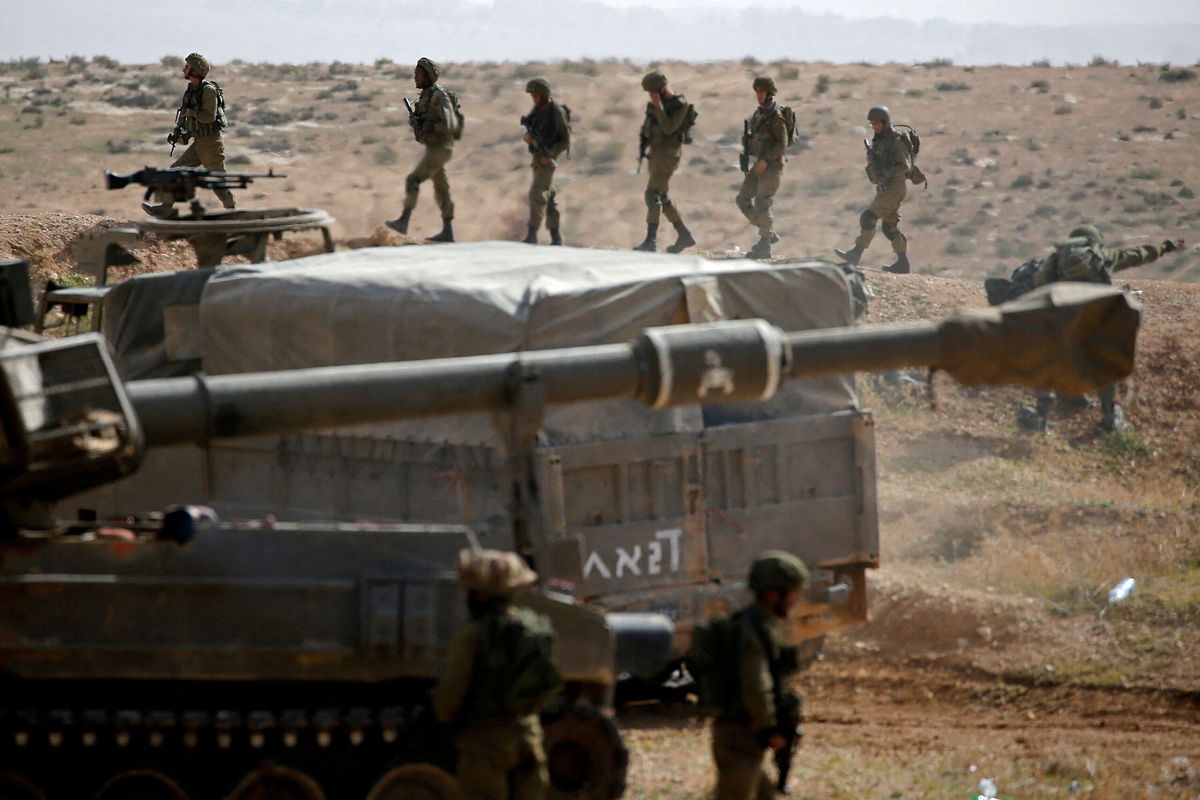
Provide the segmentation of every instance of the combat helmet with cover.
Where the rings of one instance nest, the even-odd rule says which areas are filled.
[[[551,88],[547,80],[542,77],[535,77],[527,82],[524,92],[532,94],[536,93],[548,97],[551,95]]]
[[[793,554],[780,550],[765,551],[755,558],[751,565],[747,579],[747,586],[756,593],[770,590],[785,591],[803,586],[808,580],[809,572],[802,560]]]
[[[792,146],[797,140],[796,114],[792,108],[778,103],[776,107],[785,124],[786,135],[785,146]],[[760,75],[754,78],[752,85],[753,90],[763,90],[771,97],[775,97],[778,92],[777,85],[772,77]]]
[[[874,106],[869,109],[867,116],[868,121],[878,121],[888,125],[892,123],[890,111],[886,106]]]
[[[456,568],[459,578],[464,587],[482,593],[500,597],[511,597],[514,591],[537,582],[537,575],[516,552],[486,549],[465,548],[458,553]]]
[[[424,70],[431,84],[437,82],[440,76],[441,71],[439,66],[433,61],[426,57],[422,57],[417,60],[416,66]]]
[[[1055,244],[1054,258],[1055,280],[1076,281],[1100,283],[1111,283],[1111,271],[1107,263],[1103,250],[1103,236],[1096,226],[1089,224],[1081,224],[1071,230],[1066,241]]]
[[[668,82],[667,77],[660,71],[655,70],[646,74],[643,78],[641,82],[642,89],[647,92],[660,90],[666,86]]]
[[[211,64],[203,55],[194,52],[185,57],[185,62],[199,78],[205,78],[211,70]]]

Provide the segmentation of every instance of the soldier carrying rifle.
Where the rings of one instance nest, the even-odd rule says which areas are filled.
[[[172,163],[171,167],[203,167],[209,171],[223,173],[225,169],[225,155],[222,132],[228,126],[223,92],[218,83],[206,79],[211,69],[209,61],[199,53],[191,53],[185,59],[182,72],[189,85],[182,97],[180,106],[176,113],[176,126],[167,139],[173,150],[177,144],[188,144],[186,151]],[[171,215],[174,198],[159,191],[156,204],[142,203],[143,209],[152,216],[167,217]],[[225,186],[216,186],[212,189],[224,207],[230,209],[235,207],[234,195]]]
[[[524,138],[532,157],[532,178],[529,194],[530,209],[527,235],[522,242],[536,245],[538,229],[544,216],[552,245],[561,245],[560,215],[556,201],[557,195],[554,179],[558,158],[570,148],[569,110],[551,98],[551,89],[547,80],[539,77],[529,80],[525,88],[533,102],[533,109],[519,120],[526,130]]]

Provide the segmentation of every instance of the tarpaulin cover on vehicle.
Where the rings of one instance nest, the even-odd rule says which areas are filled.
[[[575,248],[533,248],[515,243],[487,242],[433,247],[375,248],[218,269],[207,283],[193,322],[181,313],[165,320],[169,339],[172,318],[197,327],[198,336],[174,335],[175,340],[191,340],[207,374],[216,374],[460,356],[629,341],[648,326],[761,317],[786,330],[845,326],[853,322],[848,284],[838,266],[819,260],[780,264]],[[699,429],[708,424],[833,411],[856,406],[851,376],[789,382],[774,400],[763,404],[649,411],[633,401],[612,401],[551,410],[543,428],[550,441],[567,442]],[[371,427],[375,433],[480,442],[495,440],[489,417],[480,413],[442,422],[431,420]],[[124,365],[132,365],[125,353],[117,353]]]

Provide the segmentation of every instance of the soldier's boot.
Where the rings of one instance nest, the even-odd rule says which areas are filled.
[[[537,227],[530,226],[526,236],[522,241],[522,243],[529,244],[537,244]]]
[[[906,274],[910,273],[910,265],[906,253],[899,253],[894,263],[883,268],[887,272],[895,274]]]
[[[641,251],[654,252],[656,249],[656,243],[658,223],[648,223],[646,237],[641,243],[632,249],[636,251]]]
[[[142,209],[149,215],[156,218],[165,219],[174,217],[176,214],[172,204],[167,203],[152,205],[143,201],[141,205]]]
[[[452,220],[447,218],[443,220],[443,229],[437,234],[431,237],[427,237],[426,241],[442,243],[450,243],[455,242],[452,225]]]
[[[747,254],[746,258],[760,260],[770,258],[772,254],[770,236],[762,236]]]
[[[1107,400],[1102,403],[1103,416],[1100,424],[1102,429],[1107,432],[1114,432],[1124,427],[1124,415],[1121,406],[1114,400]]]
[[[560,233],[560,229],[554,228],[549,230],[550,238],[550,244],[553,246],[563,246],[563,240]]]
[[[409,221],[411,214],[411,209],[405,209],[397,219],[385,222],[386,226],[400,234],[407,235]]]
[[[696,241],[683,222],[681,221],[673,223],[677,235],[676,241],[665,249],[669,253],[680,253],[685,249],[696,244]]]
[[[858,266],[864,249],[857,244],[848,250],[839,249],[835,248],[835,253],[847,263],[853,266]]]

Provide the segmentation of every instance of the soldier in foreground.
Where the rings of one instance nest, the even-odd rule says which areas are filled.
[[[786,680],[798,670],[796,649],[785,643],[780,624],[799,600],[800,591],[808,579],[808,569],[798,557],[785,551],[766,551],[754,559],[747,580],[755,601],[730,617],[716,618],[697,629],[688,658],[689,669],[700,667],[701,701],[716,713],[712,726],[712,751],[718,772],[715,800],[772,800],[777,787],[764,770],[764,754],[770,749],[781,769],[779,788],[785,789],[786,771],[798,733],[800,698],[786,688]]]
[[[758,228],[759,239],[747,254],[748,258],[763,259],[771,257],[771,245],[778,240],[770,210],[781,180],[787,143],[787,127],[781,111],[775,100],[777,88],[773,78],[761,76],[755,78],[752,85],[759,105],[750,119],[745,122],[743,170],[746,174],[735,203],[747,219]]]
[[[1054,251],[1042,261],[1024,265],[1014,274],[1014,290],[1020,294],[1021,284],[1032,275],[1030,290],[1059,280],[1111,284],[1113,273],[1151,262],[1165,254],[1182,248],[1185,241],[1168,239],[1157,245],[1143,245],[1127,249],[1105,248],[1103,236],[1096,226],[1084,223],[1071,230],[1066,241],[1055,245]],[[1018,420],[1022,427],[1046,433],[1055,394],[1047,390],[1039,390],[1036,394],[1036,405],[1021,409]],[[1099,392],[1102,415],[1100,425],[1105,432],[1117,431],[1125,424],[1123,411],[1115,399],[1116,389],[1115,385]]]
[[[547,618],[511,604],[513,592],[536,581],[537,576],[515,552],[463,549],[459,554],[457,567],[460,580],[466,590],[471,622],[456,637],[448,654],[445,673],[434,692],[434,710],[439,721],[454,726],[458,777],[467,800],[542,800],[548,783],[539,711],[563,685],[553,662],[554,635]]]
[[[882,232],[892,245],[896,260],[884,270],[901,275],[911,272],[907,254],[907,238],[899,229],[898,224],[901,218],[899,211],[907,193],[906,183],[914,167],[913,155],[906,140],[893,128],[890,110],[884,106],[874,106],[868,112],[867,119],[875,134],[867,149],[866,177],[875,185],[875,195],[869,207],[860,216],[860,232],[849,250],[835,249],[836,253],[850,264],[857,266],[863,254],[874,238],[876,222],[882,219]]]
[[[694,111],[682,96],[670,92],[665,74],[653,70],[642,78],[642,87],[649,95],[639,140],[639,157],[647,155],[649,176],[645,193],[647,233],[643,242],[632,249],[642,251],[655,251],[660,214],[673,224],[676,232],[676,241],[667,247],[667,252],[678,253],[694,245],[696,241],[686,226],[669,195],[669,183],[680,162],[682,149]]]
[[[452,156],[454,143],[458,134],[458,121],[450,99],[445,91],[437,82],[440,72],[438,65],[425,57],[419,59],[414,69],[414,85],[421,90],[415,108],[410,111],[410,124],[416,141],[425,146],[425,153],[414,169],[405,179],[405,196],[402,214],[397,219],[386,222],[388,227],[402,234],[407,234],[411,214],[417,203],[421,183],[428,179],[432,180],[437,204],[443,220],[443,229],[427,240],[437,242],[454,242],[452,225],[454,207],[445,168]]]
[[[189,144],[184,153],[172,163],[172,167],[202,167],[213,172],[225,172],[225,155],[222,132],[227,125],[223,92],[218,84],[206,79],[212,67],[205,57],[198,53],[191,53],[185,59],[182,72],[189,85],[182,97],[176,116],[176,127],[167,139],[174,149],[175,144]],[[170,215],[173,201],[169,196],[157,194],[158,205],[142,204],[143,209],[152,216],[163,217]],[[218,188],[213,191],[226,209],[235,208],[234,196],[228,188]]]
[[[552,245],[563,245],[560,230],[561,217],[556,203],[557,191],[554,182],[557,160],[570,146],[569,120],[563,106],[552,99],[548,80],[535,77],[526,84],[526,91],[532,97],[533,107],[529,113],[521,118],[521,124],[527,129],[524,139],[532,156],[531,168],[532,174],[529,196],[530,210],[527,235],[523,241],[528,244],[537,244],[537,232],[544,217]]]

